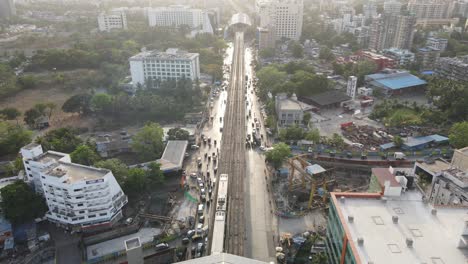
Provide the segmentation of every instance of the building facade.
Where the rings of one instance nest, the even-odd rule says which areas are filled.
[[[109,32],[113,29],[122,29],[126,30],[128,28],[127,25],[127,20],[125,12],[121,11],[113,11],[113,12],[109,14],[103,13],[99,14],[98,19],[98,25],[99,31],[105,31]]]
[[[391,58],[387,57],[383,55],[368,51],[359,51],[357,54],[359,59],[362,60],[368,60],[374,62],[377,66],[377,67],[376,71],[380,71],[386,68],[390,68],[391,69],[395,68],[396,64],[394,60]]]
[[[399,15],[401,11],[402,5],[402,3],[398,1],[394,0],[389,0],[391,1],[385,1],[384,4],[384,14],[393,15]]]
[[[265,28],[272,27],[275,31],[275,35],[277,41],[283,38],[295,40],[299,40],[302,32],[303,18],[303,0],[258,0],[256,3],[256,10],[258,17],[260,27]]]
[[[418,49],[418,51],[416,55],[416,60],[419,66],[420,66],[420,70],[423,71],[434,70],[436,64],[440,56],[440,50],[435,48],[429,47],[424,47],[426,48],[422,48]]]
[[[300,126],[303,120],[304,114],[304,110],[294,93],[290,98],[285,94],[278,94],[275,98],[275,106],[278,122],[278,126],[282,127],[295,126],[293,125]]]
[[[455,58],[447,57],[443,57],[439,59],[436,65],[435,70],[436,75],[440,76],[440,77],[461,82],[468,82],[468,56],[463,56],[459,57],[453,57]]]
[[[408,50],[393,48],[389,48],[391,49],[387,49],[383,50],[383,54],[388,57],[393,59],[398,66],[405,66],[410,64],[414,62],[415,58],[415,54]]]
[[[193,9],[188,6],[180,5],[171,5],[173,6],[153,8],[148,10],[148,15],[149,25],[152,27],[158,26],[163,27],[173,27],[178,28],[183,25],[187,26],[192,29],[197,28],[202,26],[204,18],[203,11],[200,9]]]
[[[163,80],[174,79],[178,80],[182,78],[187,78],[193,80],[198,80],[200,76],[199,53],[190,53],[176,49],[169,49],[165,52],[153,51],[144,51],[134,56],[129,59],[133,86],[136,87],[140,85],[142,86],[146,85],[146,81],[150,79],[154,81],[159,80]]]
[[[448,44],[448,40],[443,38],[439,38],[431,37],[427,39],[426,43],[426,47],[429,47],[440,50],[441,52],[445,50]]]
[[[416,22],[416,17],[413,15],[384,15],[372,21],[371,28],[369,46],[369,48],[379,51],[385,49],[392,48],[407,49],[411,49],[414,33],[414,29]]]
[[[270,49],[274,49],[276,40],[275,36],[275,32],[274,28],[270,27],[268,28],[257,28],[257,36],[258,46],[259,50]]]
[[[15,5],[13,0],[0,0],[0,19],[7,19],[14,15],[16,15],[16,10]]]
[[[21,149],[24,164],[27,174],[27,178],[36,188],[37,184],[35,176],[37,175],[41,185],[41,191],[46,200],[49,210],[46,214],[48,220],[69,229],[87,231],[85,230],[111,226],[122,217],[122,208],[128,202],[127,197],[124,193],[110,170],[81,165],[70,162],[70,155],[57,152],[42,152],[42,146],[35,144],[31,144]]]
[[[407,7],[408,11],[415,14],[418,20],[444,19],[451,17],[453,6],[453,1],[435,0],[409,0]]]

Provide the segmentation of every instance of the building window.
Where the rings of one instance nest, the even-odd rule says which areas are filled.
[[[85,211],[79,211],[80,215],[81,214],[85,213]]]
[[[74,192],[82,191],[82,189],[74,189]]]
[[[79,204],[76,205],[78,206],[83,206],[83,203],[79,203]]]
[[[88,218],[92,218],[96,217],[96,215],[89,215]]]
[[[106,213],[100,213],[100,216],[104,216],[108,214]]]

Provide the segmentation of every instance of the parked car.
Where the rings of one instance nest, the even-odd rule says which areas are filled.
[[[166,243],[159,243],[161,244],[157,244],[155,247],[156,250],[158,251],[166,249],[170,248],[168,247],[170,246]]]

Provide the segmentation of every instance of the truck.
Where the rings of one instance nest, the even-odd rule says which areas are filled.
[[[355,123],[351,122],[346,122],[348,123],[344,123],[340,124],[341,129],[344,129],[348,127],[353,125]]]
[[[404,160],[405,158],[405,154],[402,152],[395,152],[394,154],[394,158],[397,160]]]

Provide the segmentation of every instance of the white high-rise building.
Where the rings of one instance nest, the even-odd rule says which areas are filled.
[[[43,152],[41,145],[32,143],[22,148],[21,152],[26,173],[26,181],[33,185],[36,191],[41,193],[45,197],[49,210],[46,215],[49,220],[65,227],[77,230],[91,229],[98,226],[100,227],[109,226],[122,217],[122,207],[128,202],[127,197],[123,192],[110,170],[91,167],[73,163],[71,162],[69,154],[51,151]]]
[[[167,7],[161,7],[149,9],[148,12],[149,25],[152,27],[156,26],[169,27],[175,27],[177,28],[183,25],[189,26],[192,29],[197,28],[202,26],[204,18],[203,11],[200,9],[193,9],[188,6],[180,5],[172,5]]]
[[[200,77],[199,53],[190,53],[173,48],[170,48],[166,52],[152,51],[144,51],[134,56],[129,59],[133,86],[136,87],[141,84],[143,87],[148,79],[156,80],[179,79],[183,77],[195,80]]]
[[[275,31],[275,35],[277,40],[284,38],[295,40],[299,40],[301,35],[303,22],[303,0],[258,0],[256,3],[256,9],[259,20],[260,27],[265,28],[272,27]]]
[[[385,14],[396,15],[400,14],[402,6],[402,3],[398,1],[394,0],[389,0],[391,1],[385,1],[384,4],[384,12]]]
[[[127,20],[126,15],[124,11],[114,11],[108,14],[104,13],[104,12],[99,14],[98,19],[98,23],[99,31],[110,31],[113,29],[127,29]]]
[[[347,88],[347,95],[350,96],[353,100],[355,99],[357,84],[357,77],[353,76],[350,76],[348,79]]]

